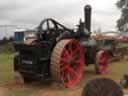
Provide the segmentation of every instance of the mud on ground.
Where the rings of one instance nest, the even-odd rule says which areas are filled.
[[[45,84],[40,82],[34,82],[31,84],[26,85],[22,84],[16,84],[13,80],[11,81],[6,82],[6,84],[2,85],[0,85],[0,96],[81,96],[81,93],[84,86],[88,80],[89,80],[96,77],[106,77],[110,78],[114,80],[119,84],[119,82],[122,77],[124,73],[128,73],[127,71],[128,69],[128,61],[126,60],[121,60],[123,61],[115,62],[112,63],[108,66],[110,66],[109,71],[109,73],[108,74],[103,76],[104,75],[100,76],[96,75],[94,71],[94,66],[90,66],[86,68],[85,69],[84,75],[79,85],[75,87],[71,88],[65,88],[63,87],[59,84],[53,81],[49,82],[45,82]],[[128,89],[124,89],[124,91],[127,95],[128,93]]]

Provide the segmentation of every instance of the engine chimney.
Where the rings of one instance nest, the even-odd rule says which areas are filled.
[[[84,13],[85,23],[84,21],[85,25],[85,26],[90,33],[91,31],[91,9],[92,9],[90,5],[86,5],[84,9]]]

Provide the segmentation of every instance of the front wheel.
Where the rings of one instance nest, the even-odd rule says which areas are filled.
[[[107,52],[108,51],[100,50],[101,51],[97,52],[96,57],[95,68],[96,74],[104,74],[108,72],[108,66],[109,60],[109,56]]]
[[[24,76],[19,72],[17,71],[16,70],[14,74],[15,82],[19,84],[30,83],[32,82],[32,79]]]

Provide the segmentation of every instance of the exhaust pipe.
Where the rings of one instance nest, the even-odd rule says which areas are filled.
[[[84,15],[85,23],[84,21],[86,29],[90,32],[91,32],[91,11],[92,9],[90,5],[86,5],[84,9]]]

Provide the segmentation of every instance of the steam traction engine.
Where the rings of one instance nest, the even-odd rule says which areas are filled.
[[[91,17],[91,8],[89,5],[85,6],[85,22],[80,21],[77,31],[72,30],[67,28],[56,21],[50,18],[43,20],[37,28],[36,31],[36,38],[32,40],[29,40],[29,43],[21,42],[15,42],[14,45],[16,52],[17,52],[14,59],[14,69],[16,73],[16,76],[18,76],[23,79],[24,83],[32,80],[35,79],[43,80],[52,79],[62,83],[65,87],[70,87],[74,86],[78,83],[79,83],[83,74],[84,67],[84,63],[85,65],[94,64],[95,66],[96,73],[102,74],[103,73],[105,69],[104,65],[109,62],[108,61],[108,56],[107,51],[103,50],[99,50],[97,47],[96,41],[91,38],[90,37],[91,31],[90,33]]]

